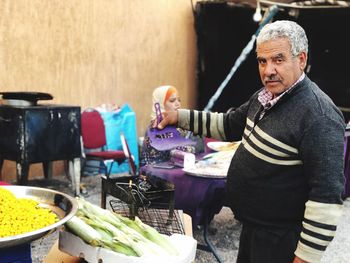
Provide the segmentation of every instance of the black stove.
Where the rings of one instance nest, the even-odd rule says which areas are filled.
[[[73,160],[81,157],[80,130],[80,107],[63,105],[41,105],[37,103],[37,99],[50,99],[50,96],[40,93],[27,93],[24,100],[29,102],[28,106],[22,106],[21,99],[16,92],[12,98],[10,93],[2,93],[4,99],[12,102],[7,105],[0,105],[0,172],[4,159],[17,162],[17,183],[24,185],[28,184],[28,173],[30,164],[35,163],[43,163],[45,177],[48,177],[50,172],[50,162],[57,160]]]

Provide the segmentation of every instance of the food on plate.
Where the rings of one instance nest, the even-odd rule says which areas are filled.
[[[219,146],[217,147],[218,151],[226,151],[233,150],[237,149],[240,143],[238,142],[229,142],[225,144],[224,144],[221,146]]]
[[[58,221],[57,215],[47,208],[40,207],[38,202],[32,199],[28,198],[17,198],[12,192],[7,189],[0,187],[0,238],[8,237],[17,235],[33,231],[45,227],[54,223]]]
[[[208,148],[209,148],[215,151],[235,151],[238,147],[240,145],[241,141],[226,142],[222,141],[216,141],[212,142],[208,142],[207,144]]]
[[[223,167],[225,166],[218,164],[214,163],[207,166],[208,165],[203,165],[197,164],[194,168],[190,169],[184,169],[185,173],[196,176],[203,177],[225,177],[227,176],[228,166],[227,167]]]
[[[79,206],[78,212],[71,220],[67,221],[66,225],[69,230],[89,244],[93,246],[98,246],[112,250],[116,252],[131,256],[156,255],[162,256],[173,255],[177,255],[179,253],[167,237],[162,235],[155,228],[143,223],[137,216],[134,221],[126,217],[116,214],[109,210],[103,209],[80,198],[77,198]]]
[[[183,169],[187,174],[195,176],[204,177],[213,177],[222,178],[227,176],[227,174],[231,160],[235,153],[235,151],[216,151],[218,152],[211,153],[206,155],[200,160],[196,163],[194,167],[187,169]]]

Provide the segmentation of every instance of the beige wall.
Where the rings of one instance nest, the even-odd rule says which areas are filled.
[[[37,91],[51,93],[54,97],[52,103],[59,104],[80,105],[82,109],[106,103],[121,105],[126,102],[136,111],[138,134],[142,135],[148,122],[151,108],[151,92],[157,85],[170,84],[177,86],[181,95],[183,106],[194,107],[195,95],[195,80],[196,46],[191,0],[135,0],[131,1],[115,0],[0,0],[0,91]],[[3,177],[15,175],[14,163],[4,162]],[[58,167],[55,171],[62,171]]]

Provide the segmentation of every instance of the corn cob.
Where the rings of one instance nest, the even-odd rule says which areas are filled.
[[[71,223],[67,222],[66,224],[71,231],[80,237],[86,242],[92,245],[104,247],[120,253],[131,256],[154,255],[161,255],[165,256],[174,255],[178,255],[178,251],[173,246],[169,240],[153,228],[141,222],[141,221],[138,217],[135,222],[125,217],[116,214],[108,210],[103,209],[84,200],[77,197],[79,208],[75,217],[79,218],[79,225],[78,221]],[[89,225],[89,229],[85,227]],[[90,228],[94,229],[92,232]],[[80,230],[80,226],[83,226]]]

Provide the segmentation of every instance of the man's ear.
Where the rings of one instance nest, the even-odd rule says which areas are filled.
[[[304,50],[304,52],[301,52],[298,56],[300,67],[300,68],[303,72],[307,64],[307,54]]]

